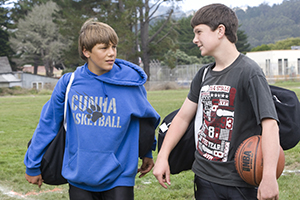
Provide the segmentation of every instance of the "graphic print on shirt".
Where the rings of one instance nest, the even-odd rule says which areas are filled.
[[[197,149],[200,154],[204,157],[209,160],[226,162],[228,158],[228,154],[231,140],[233,126],[234,120],[234,102],[236,91],[236,89],[226,85],[206,85],[201,88],[200,95],[201,101],[203,105],[203,122],[198,134],[198,138]]]
[[[117,115],[117,107],[115,98],[101,97],[94,97],[90,96],[83,92],[83,94],[76,91],[77,95],[75,93],[72,97],[72,106],[71,108],[73,112],[73,118],[76,124],[81,125],[92,125],[97,126],[117,128],[121,128],[120,121],[120,116]]]

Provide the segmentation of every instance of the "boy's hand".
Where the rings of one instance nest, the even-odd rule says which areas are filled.
[[[268,200],[266,199],[274,200],[278,200],[279,198],[278,184],[276,178],[274,179],[276,180],[268,179],[262,179],[262,180],[258,188],[258,191],[257,196],[258,200]]]
[[[33,184],[37,184],[39,187],[40,188],[43,182],[43,180],[41,174],[37,176],[31,176],[27,174],[25,174],[25,177],[28,182]]]
[[[159,159],[159,157],[156,161],[153,171],[153,173],[156,178],[162,187],[166,188],[167,190],[167,185],[164,183],[168,183],[166,184],[171,185],[170,176],[170,170],[169,166],[168,159]]]
[[[154,165],[153,159],[151,158],[144,157],[142,160],[142,164],[140,168],[139,167],[138,172],[142,173],[139,176],[139,178],[143,177],[145,175],[149,172],[150,172]]]

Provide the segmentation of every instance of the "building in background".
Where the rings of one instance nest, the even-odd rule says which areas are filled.
[[[57,77],[49,77],[42,75],[36,75],[30,72],[22,71],[18,72],[12,71],[12,70],[7,57],[3,56],[4,57],[0,57],[0,88],[3,87],[13,87],[17,86],[28,89],[32,89],[32,88],[40,90],[43,89],[48,89],[52,90],[55,86],[61,74]],[[40,70],[39,73],[42,74],[43,70]],[[43,68],[38,68],[41,69]]]
[[[296,47],[292,47],[292,49],[290,50],[274,50],[268,51],[250,52],[246,54],[246,55],[252,59],[256,62],[257,62],[264,72],[268,80],[274,82],[274,81],[287,80],[296,80],[294,79],[300,80],[300,46],[298,49],[296,45]]]
[[[6,56],[2,56],[1,58],[0,56],[0,87],[12,87],[17,86],[22,87],[22,80],[15,76],[15,74],[12,70],[11,66],[10,66],[8,58]]]

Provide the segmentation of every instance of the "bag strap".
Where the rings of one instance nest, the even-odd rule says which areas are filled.
[[[74,79],[74,71],[71,75],[69,82],[67,86],[65,96],[64,111],[64,120],[63,122],[65,130],[67,131],[67,127],[66,116],[67,109],[68,95],[70,88]]]
[[[209,66],[205,67],[202,78],[202,84],[204,82],[206,74],[208,70]],[[200,90],[201,90],[201,89],[200,88]]]
[[[195,146],[197,149],[198,134],[198,130],[202,125],[202,120],[201,120],[203,117],[202,109],[203,109],[202,105],[200,105],[199,109],[201,109],[201,111],[196,110],[198,111],[196,112],[194,122],[195,120],[194,127],[194,132],[195,142]],[[202,75],[202,79],[201,81],[199,94],[198,105],[199,106],[200,102],[201,104],[200,99],[201,89],[207,73],[209,68],[212,65],[208,64],[204,69],[202,73],[203,73]]]

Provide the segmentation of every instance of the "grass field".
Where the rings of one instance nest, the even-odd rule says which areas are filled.
[[[28,142],[32,135],[38,122],[41,109],[43,105],[50,97],[50,95],[33,95],[29,96],[8,96],[0,97],[0,134],[1,138],[0,143],[0,200],[26,199],[55,200],[68,199],[68,185],[58,186],[51,186],[44,184],[39,189],[36,185],[28,184],[24,177],[25,169],[23,161]],[[171,176],[171,186],[167,189],[162,188],[151,173],[142,178],[136,178],[135,195],[135,200],[181,200],[185,199],[189,200],[193,200],[193,174],[190,170],[181,174]],[[294,172],[300,169],[300,146],[299,144],[294,148],[285,152],[286,160],[286,165],[284,174],[278,180],[280,191],[280,199],[289,200],[294,200],[299,198],[300,194],[299,188],[300,184],[299,182],[300,174]],[[161,116],[162,119],[170,112],[180,107],[186,96],[189,90],[167,90],[163,91],[148,91],[148,99]],[[300,93],[300,83],[280,83],[285,87],[292,88],[299,97]],[[158,153],[154,152],[154,160]]]

